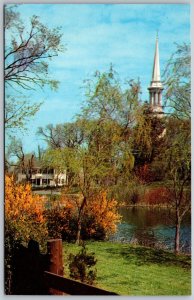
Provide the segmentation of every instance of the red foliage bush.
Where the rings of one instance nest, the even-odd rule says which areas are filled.
[[[136,172],[136,175],[142,184],[143,183],[148,183],[154,181],[154,177],[149,165],[148,164],[144,164],[144,165],[137,168],[135,174]]]
[[[135,173],[140,182],[144,184],[146,183],[150,183],[156,181],[161,181],[164,177],[164,173],[163,169],[160,164],[161,163],[155,162],[151,164],[147,164],[147,163],[142,166],[137,167]]]
[[[144,200],[145,203],[151,205],[166,204],[170,204],[171,198],[172,200],[172,196],[170,192],[167,188],[163,187],[158,187],[150,190],[145,193]]]

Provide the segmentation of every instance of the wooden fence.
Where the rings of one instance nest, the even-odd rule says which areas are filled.
[[[58,291],[63,292],[68,295],[116,295],[118,294],[108,291],[86,284],[70,279],[45,271],[44,273],[45,277],[45,281],[48,285],[50,288],[54,288]]]
[[[58,239],[54,240],[49,240],[47,244],[47,254],[44,255],[40,254],[39,247],[38,243],[34,241],[29,242],[28,248],[22,247],[16,252],[13,261],[14,265],[13,282],[13,287],[12,294],[19,295],[88,295],[116,295],[118,294],[108,291],[64,277],[63,270],[62,244],[62,240]]]

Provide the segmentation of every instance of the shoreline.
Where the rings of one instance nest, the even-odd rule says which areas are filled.
[[[118,208],[132,208],[136,207],[141,208],[163,208],[174,209],[174,207],[170,205],[160,204],[148,204],[144,203],[136,204],[123,204],[125,203],[118,205]]]

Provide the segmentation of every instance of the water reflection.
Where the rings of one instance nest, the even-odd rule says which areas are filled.
[[[162,208],[145,208],[139,207],[125,208],[120,208],[120,213],[122,216],[122,223],[118,225],[118,230],[116,234],[109,239],[122,242],[130,242],[130,243],[153,247],[166,249],[173,250],[174,244],[175,227],[174,226],[175,222],[175,218],[173,210]],[[191,249],[191,224],[190,215],[187,215],[182,223],[181,232],[181,247],[182,252],[190,253]]]

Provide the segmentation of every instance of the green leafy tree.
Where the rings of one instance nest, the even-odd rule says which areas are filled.
[[[81,147],[78,149],[65,148],[63,149],[50,149],[45,153],[43,165],[54,168],[58,171],[62,171],[68,167],[70,173],[72,174],[71,182],[68,177],[68,184],[70,188],[75,184],[78,186],[81,196],[77,205],[78,209],[77,220],[77,232],[76,239],[77,243],[80,243],[81,236],[82,216],[83,218],[84,209],[87,204],[89,200],[99,189],[96,179],[96,177],[105,176],[105,172],[106,168],[102,162],[102,157],[97,157],[90,153],[86,148]]]
[[[165,118],[159,118],[151,113],[147,104],[143,104],[141,108],[139,108],[137,116],[137,120],[136,124],[133,129],[132,134],[132,144],[133,152],[135,159],[135,166],[138,167],[143,165],[152,163],[159,153],[162,146],[163,140],[165,134],[165,130],[166,122]]]
[[[29,119],[35,115],[39,109],[42,104],[42,102],[38,103],[34,103],[32,106],[27,100],[24,99],[16,100],[14,96],[8,95],[6,95],[5,108],[5,118],[4,120],[6,132],[13,133],[14,130],[14,133],[16,129],[20,129],[18,130],[24,129]]]
[[[81,113],[77,118],[75,124],[66,124],[63,126],[50,126],[44,129],[39,129],[39,133],[47,140],[50,147],[45,157],[54,166],[56,162],[58,168],[68,169],[68,174],[71,174],[71,180],[68,180],[69,186],[77,185],[81,194],[80,202],[78,204],[77,231],[77,236],[76,240],[78,244],[81,239],[81,228],[85,209],[90,201],[100,192],[109,190],[121,177],[126,182],[129,178],[134,162],[134,158],[131,151],[131,133],[136,120],[136,114],[139,101],[138,97],[140,90],[139,84],[133,81],[129,81],[125,90],[121,89],[121,84],[116,73],[111,66],[108,72],[101,73],[97,72],[91,79],[86,82],[86,102],[83,107]]]
[[[167,64],[164,74],[164,79],[165,91],[164,95],[165,103],[164,103],[167,108],[167,111],[171,113],[175,116],[179,118],[185,118],[190,119],[191,115],[191,62],[190,45],[185,43],[181,45],[177,44],[177,48],[176,52],[172,55]]]
[[[124,89],[118,75],[111,65],[108,71],[101,73],[97,70],[92,78],[85,81],[85,88],[86,102],[83,107],[82,112],[82,116],[87,119],[104,120],[111,120],[120,125],[122,129],[121,133],[126,136],[129,128],[132,128],[136,120],[135,113],[139,105],[140,83],[139,81],[130,80],[126,81]]]
[[[171,203],[175,210],[175,246],[174,248],[177,255],[180,251],[180,228],[182,220],[186,213],[190,211],[191,205],[191,146],[190,125],[190,121],[178,121],[172,117],[167,128],[166,143],[166,149],[163,154],[163,162],[166,173],[166,176],[169,181],[168,188],[172,196]]]
[[[88,143],[90,150],[95,153],[104,151],[106,154],[106,162],[114,168],[110,171],[114,178],[114,183],[115,183],[122,178],[128,179],[134,162],[132,151],[132,131],[137,119],[137,115],[140,105],[139,96],[140,92],[140,82],[132,80],[127,81],[124,87],[118,75],[111,65],[108,71],[103,73],[97,72],[94,75],[91,79],[86,81],[86,102],[82,110],[81,118],[91,121],[93,127],[88,137]]]
[[[170,180],[171,183],[169,189],[171,190],[173,197],[172,201],[176,214],[176,219],[175,248],[175,252],[179,254],[180,248],[180,225],[185,214],[190,210],[191,202],[190,196],[191,180],[191,129],[190,131],[191,124],[190,120],[191,116],[191,63],[190,44],[183,44],[181,45],[177,45],[177,50],[171,57],[168,63],[164,74],[165,78],[166,91],[165,94],[166,105],[168,109],[167,112],[171,112],[171,116],[168,120],[166,133],[166,142],[163,160],[164,164],[166,161],[166,170],[167,176]]]
[[[78,149],[84,143],[85,135],[85,127],[81,120],[77,120],[74,122],[70,123],[58,124],[54,127],[52,124],[48,124],[45,128],[43,127],[39,127],[37,133],[47,144],[49,149],[46,154],[43,160],[45,166],[51,166],[58,170],[61,170],[61,165],[64,171],[63,156],[58,161],[58,155],[62,156],[63,151],[59,151],[67,148],[68,149]],[[65,167],[69,185],[73,185],[73,179],[74,175],[71,168],[68,164],[70,160],[66,160]]]

